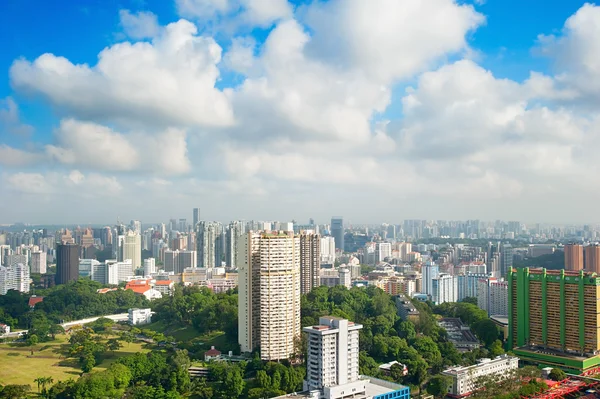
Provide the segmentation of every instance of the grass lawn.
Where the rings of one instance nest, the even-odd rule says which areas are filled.
[[[175,338],[175,340],[184,342],[191,341],[199,336],[198,332],[191,326],[173,326],[163,322],[164,321],[159,321],[145,326],[141,326],[142,329],[146,329],[154,331]]]
[[[38,377],[52,377],[55,382],[71,378],[77,379],[81,372],[76,360],[60,358],[67,345],[66,336],[58,336],[55,341],[43,343],[32,347],[16,347],[5,344],[0,345],[0,384],[27,384],[32,386],[32,390],[37,390],[37,384],[32,381]],[[107,352],[106,357],[100,365],[96,366],[94,370],[102,371],[120,357],[129,355],[138,352],[148,352],[141,343],[123,343],[123,348],[113,354]],[[34,353],[31,355],[32,349]]]

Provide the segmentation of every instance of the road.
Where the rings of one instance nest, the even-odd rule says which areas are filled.
[[[123,313],[121,314],[107,315],[89,318],[73,321],[67,322],[60,324],[65,330],[69,328],[77,325],[81,325],[93,322],[100,318],[107,318],[112,320],[116,322],[128,320],[128,313]],[[0,337],[5,338],[14,337],[12,338],[17,338],[26,334],[27,334],[28,330],[22,330],[0,335]]]

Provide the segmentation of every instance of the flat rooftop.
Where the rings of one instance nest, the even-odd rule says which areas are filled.
[[[366,384],[365,385],[366,390],[365,394],[360,394],[353,396],[353,399],[367,399],[376,396],[404,389],[408,387],[372,377],[364,376],[360,376],[360,380],[364,380]],[[288,394],[276,397],[271,399],[293,398],[300,399],[305,399],[310,398],[309,392],[305,391],[306,392],[300,392]]]

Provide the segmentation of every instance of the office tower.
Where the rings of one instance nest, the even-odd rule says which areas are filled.
[[[80,242],[81,247],[85,249],[94,245],[94,240],[93,231],[91,228],[87,228],[82,232]]]
[[[590,272],[594,272],[600,275],[600,246],[596,244],[592,244],[584,247],[584,269]]]
[[[144,260],[144,276],[149,276],[156,273],[156,267],[155,258],[148,258]]]
[[[477,299],[478,307],[484,310],[488,313],[488,316],[508,316],[508,282],[499,280],[493,277],[491,278],[481,278],[478,280]]]
[[[198,256],[200,267],[215,267],[215,261],[216,257],[215,255],[217,234],[220,234],[219,222],[213,222],[201,221],[198,226],[197,239],[198,251]]]
[[[302,328],[308,334],[307,341],[308,346],[307,357],[307,371],[305,383],[307,390],[320,390],[326,387],[339,386],[359,381],[359,331],[363,326],[338,317],[330,316],[325,316],[319,318],[319,325]]]
[[[98,266],[100,262],[94,259],[79,259],[79,277],[83,278],[87,277],[94,281],[94,272],[98,270]]]
[[[300,238],[291,232],[265,232],[261,233],[249,232],[239,242],[239,277],[238,313],[239,341],[242,352],[249,352],[260,346],[261,359],[269,361],[287,359],[295,352],[295,343],[300,335]]]
[[[135,233],[141,236],[142,230],[141,222],[138,220],[131,220],[130,223],[130,229]]]
[[[121,249],[121,256],[119,257],[119,261],[124,261],[128,259],[132,259],[132,275],[134,270],[142,266],[141,253],[141,236],[132,231],[128,231],[126,235],[124,236]]]
[[[197,251],[179,251],[179,257],[178,255],[179,265],[175,273],[181,273],[187,268],[197,268]]]
[[[230,223],[226,232],[226,256],[225,260],[226,266],[233,268],[238,268],[238,246],[240,239],[245,232],[245,226],[243,222],[239,221],[234,221]]]
[[[163,266],[165,271],[168,272],[174,272],[176,273],[179,266],[179,251],[177,250],[173,251],[171,250],[167,250],[165,251],[164,252],[164,259]]]
[[[56,249],[56,275],[55,277],[56,285],[65,284],[71,281],[77,280],[79,275],[79,257],[80,249],[79,245],[71,243],[64,244],[57,244]]]
[[[597,316],[600,312],[600,278],[590,272],[520,268],[512,270],[508,275],[508,296],[511,304],[508,309],[509,323],[508,347],[518,356],[527,361],[551,364],[579,373],[592,367],[597,367],[600,363],[600,357],[596,356],[600,349],[600,321]]]
[[[45,274],[47,271],[47,261],[46,252],[40,251],[34,251],[31,255],[31,273]]]
[[[335,242],[335,248],[343,252],[344,250],[344,226],[342,217],[335,217],[331,219],[331,234],[334,238]]]
[[[335,254],[335,238],[327,236],[329,237],[321,237],[320,248],[321,253],[320,264],[334,264],[336,259]]]
[[[321,239],[319,235],[309,231],[300,233],[300,263],[301,285],[301,294],[307,294],[313,289],[319,286],[320,253],[320,245]]]
[[[61,235],[60,243],[64,244],[73,243],[74,245],[75,241],[70,230],[66,229],[65,230],[64,234]]]
[[[104,226],[101,231],[101,235],[100,240],[101,238],[101,244],[105,246],[111,245],[113,244],[112,235],[112,231],[110,227],[108,226]]]
[[[5,267],[0,265],[0,295],[6,295],[9,290],[14,290],[25,293],[29,293],[30,279],[29,266],[22,264],[15,264]]]
[[[513,263],[513,249],[511,245],[507,243],[502,243],[500,247],[500,276],[498,277],[503,277],[507,275],[508,271],[512,269]]]
[[[197,228],[197,226],[200,220],[200,209],[198,208],[193,208],[193,221],[192,230],[196,230]]]
[[[579,244],[572,243],[564,245],[564,254],[565,270],[569,270],[574,271],[582,270],[584,266],[583,259],[583,246]]]

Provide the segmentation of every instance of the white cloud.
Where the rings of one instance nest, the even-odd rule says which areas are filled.
[[[39,154],[21,150],[9,146],[5,144],[0,144],[0,165],[12,167],[21,167],[31,165],[38,163],[43,160],[43,157]]]
[[[33,62],[22,60],[15,61],[10,70],[11,82],[17,90],[42,94],[54,105],[65,108],[74,116],[87,119],[118,121],[128,121],[135,124],[161,126],[224,126],[232,123],[233,115],[226,95],[214,87],[219,75],[217,64],[221,58],[221,47],[210,37],[198,36],[196,27],[188,21],[181,20],[165,27],[152,42],[120,43],[104,49],[99,55],[99,62],[93,68],[85,64],[73,64],[65,58],[49,54],[42,55]]]
[[[57,145],[46,145],[46,152],[50,159],[62,164],[87,168],[94,170],[125,171],[139,171],[148,173],[167,174],[178,174],[187,173],[190,169],[190,162],[187,156],[186,131],[172,128],[160,133],[156,133],[152,135],[134,132],[126,134],[115,131],[111,128],[93,123],[68,119],[61,122],[60,126],[55,132]]]
[[[8,133],[24,136],[29,136],[34,130],[32,126],[21,122],[20,119],[18,105],[11,96],[1,99],[0,100],[0,132],[5,129]]]
[[[455,0],[408,0],[404,1],[390,0],[333,0],[326,2],[316,2],[309,6],[307,13],[307,21],[314,30],[314,37],[309,46],[311,53],[334,64],[358,68],[374,80],[387,83],[404,78],[408,78],[451,54],[465,51],[468,47],[465,35],[485,22],[484,16],[476,12],[471,5],[459,5]]]
[[[20,193],[27,194],[47,194],[53,192],[53,187],[49,184],[44,175],[37,173],[28,173],[20,172],[5,177],[6,182],[10,188]]]
[[[128,10],[119,10],[120,23],[126,35],[133,39],[141,39],[152,38],[158,35],[160,31],[157,16],[151,12],[145,11],[141,11],[133,14]]]
[[[252,26],[256,25],[266,27],[281,19],[291,18],[293,15],[293,8],[287,0],[241,0],[242,4],[245,10],[241,17]]]
[[[228,0],[176,0],[175,2],[179,15],[188,18],[211,18],[216,14],[220,14],[228,12],[231,6],[231,2]]]

